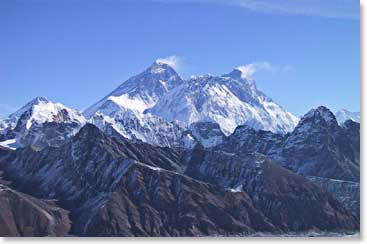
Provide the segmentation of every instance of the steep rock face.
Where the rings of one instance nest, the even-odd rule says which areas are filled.
[[[347,120],[341,127],[343,132],[343,135],[348,143],[351,145],[351,150],[348,152],[350,153],[349,157],[351,158],[360,165],[360,124],[351,120]]]
[[[285,133],[293,130],[298,120],[295,116],[287,112],[267,96],[257,89],[254,81],[245,79],[241,75],[241,71],[235,70],[229,74],[218,77],[207,75],[194,78],[173,89],[158,101],[156,105],[147,111],[158,116],[171,120],[177,120],[182,121],[189,125],[195,122],[202,121],[210,121],[218,123],[225,134],[230,135],[238,125],[246,124],[258,129],[264,129],[281,133]]]
[[[68,138],[76,134],[81,127],[86,123],[86,121],[82,114],[76,110],[70,109],[59,103],[55,103],[41,97],[37,97],[3,121],[2,130],[0,127],[1,141],[1,145],[13,148],[29,146],[33,146],[34,148],[41,149],[46,146],[59,146]]]
[[[254,202],[255,207],[262,210],[266,217],[270,219],[275,226],[287,231],[301,231],[315,229],[319,230],[354,229],[358,229],[359,225],[357,219],[338,202],[332,195],[305,178],[299,175],[293,173],[272,162],[262,155],[256,154],[236,154],[220,151],[209,151],[196,147],[186,169],[186,174],[197,179],[215,184],[234,192],[246,191]]]
[[[155,105],[156,102],[169,91],[183,82],[181,78],[172,67],[167,64],[156,61],[147,69],[143,72],[131,78],[124,82],[117,88],[101,100],[89,108],[85,110],[84,114],[88,118],[90,118],[98,111],[102,113],[109,108],[100,108],[108,101],[112,101],[122,107],[140,112],[141,114],[145,110]]]
[[[4,184],[0,184],[0,236],[7,237],[22,237],[27,236],[31,237],[40,236],[66,236],[70,229],[70,222],[67,211],[57,206],[54,202],[41,200],[35,198],[31,196],[17,191]]]
[[[359,181],[359,157],[355,154],[356,150],[355,145],[346,134],[346,130],[340,127],[337,122],[334,115],[326,107],[322,107],[312,110],[303,117],[295,129],[285,141],[281,153],[282,157],[286,158],[287,166],[299,173],[306,175],[355,181]],[[352,140],[359,140],[359,135],[355,138]]]

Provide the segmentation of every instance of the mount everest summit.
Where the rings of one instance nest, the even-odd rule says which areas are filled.
[[[187,126],[195,122],[210,121],[218,123],[225,134],[231,134],[238,125],[247,124],[257,129],[262,129],[280,133],[290,132],[297,124],[298,118],[286,111],[279,105],[256,88],[255,81],[244,78],[240,69],[235,69],[231,73],[219,77],[211,76],[202,76],[188,80],[183,80],[169,65],[155,61],[147,70],[122,83],[122,85],[84,112],[88,119],[97,113],[108,116],[117,111],[117,107],[132,110],[136,113],[151,114],[165,119],[170,122],[177,121],[182,122]]]
[[[151,66],[141,73],[132,77],[124,82],[116,89],[98,102],[84,111],[85,116],[88,118],[92,117],[97,112],[109,113],[107,112],[108,106],[105,105],[106,102],[110,101],[124,108],[127,108],[142,113],[147,109],[153,107],[157,102],[161,98],[172,89],[183,83],[183,80],[177,72],[172,67],[167,64],[155,61]]]

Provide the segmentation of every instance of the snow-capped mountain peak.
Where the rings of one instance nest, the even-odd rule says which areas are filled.
[[[70,120],[71,121],[83,124],[85,120],[81,113],[75,110],[70,109],[59,103],[55,103],[43,97],[37,97],[30,102],[19,110],[11,115],[10,114],[10,118],[14,117],[23,121],[26,121],[26,129],[29,129],[34,122],[39,124],[47,122],[62,122]],[[20,121],[16,121],[18,122],[18,127]]]
[[[218,123],[222,131],[227,135],[231,134],[238,125],[246,124],[256,129],[261,129],[281,133],[290,132],[296,125],[299,119],[286,111],[263,93],[257,89],[255,80],[246,77],[240,69],[235,69],[229,73],[221,76],[205,75],[194,77],[188,80],[183,80],[171,66],[161,60],[157,60],[149,67],[141,73],[130,78],[109,94],[84,112],[85,116],[92,122],[98,124],[100,129],[107,131],[113,130],[126,137],[132,139],[136,138],[148,143],[159,144],[163,138],[169,138],[168,133],[172,133],[172,138],[164,141],[163,146],[172,145],[183,136],[183,130],[188,128],[192,123],[201,122],[211,122]],[[176,121],[178,120],[181,128],[177,128]]]
[[[172,72],[170,73],[176,72],[173,67],[166,63],[162,62],[158,60],[156,60],[147,70],[155,74],[157,74],[165,72]]]
[[[222,77],[226,77],[230,79],[228,80],[237,85],[243,86],[246,90],[254,96],[260,97],[264,97],[261,95],[263,95],[257,88],[255,79],[247,77],[247,76],[241,69],[237,68],[236,68],[229,73],[224,75],[222,75]]]
[[[229,73],[223,76],[225,76],[230,77],[237,80],[244,79],[246,79],[245,75],[244,77],[242,71],[240,69],[236,68],[234,69]]]
[[[338,126],[337,120],[336,119],[333,113],[327,108],[323,106],[321,106],[315,109],[312,109],[302,117],[300,121],[296,127],[293,132],[293,136],[306,135],[310,135],[313,133],[322,133],[326,135],[327,131],[331,131],[335,130]]]
[[[30,109],[34,106],[36,106],[42,104],[46,104],[50,102],[47,98],[38,96],[39,97],[36,97],[29,102],[18,110],[10,115],[9,117],[17,117],[17,118],[21,116],[24,112]]]
[[[38,147],[42,147],[46,145],[57,145],[67,138],[75,134],[86,122],[86,120],[82,114],[78,111],[67,107],[59,103],[55,103],[43,97],[36,97],[20,109],[11,115],[3,121],[0,131],[0,141],[11,141],[14,147],[19,147],[37,144]]]
[[[319,106],[319,107],[315,109],[311,109],[308,113],[303,116],[300,123],[304,122],[308,120],[312,120],[314,121],[316,120],[324,122],[329,125],[335,125],[336,123],[336,119],[333,113],[327,108],[323,106]]]
[[[360,122],[360,112],[353,112],[349,111],[346,109],[342,109],[338,111],[337,111],[335,115],[336,118],[339,124],[343,124],[345,121],[350,120],[354,121],[355,122]]]
[[[225,76],[230,77],[236,80],[242,80],[248,82],[249,82],[249,81],[254,83],[254,79],[247,77],[249,76],[242,71],[240,67],[238,67],[234,69],[229,73],[225,75],[222,76]]]
[[[153,107],[160,98],[166,94],[166,93],[182,83],[183,81],[180,75],[169,65],[163,62],[155,61],[153,64],[141,73],[128,79],[117,88],[101,100],[89,108],[84,111],[85,116],[88,118],[92,117],[98,110],[102,114],[101,107],[107,100],[111,100],[120,106],[143,113],[147,109]]]
[[[172,66],[161,60],[156,60],[152,65],[139,74],[130,78],[124,82],[117,88],[97,103],[84,112],[87,118],[105,132],[110,135],[120,134],[126,138],[133,140],[138,140],[152,144],[162,146],[171,146],[179,144],[183,133],[185,129],[180,122],[168,121],[162,118],[144,112],[153,106],[171,90],[184,83],[184,81],[178,73],[174,70]]]
[[[225,134],[230,135],[238,125],[246,124],[258,129],[269,130],[275,132],[283,133],[291,131],[297,124],[298,118],[286,111],[263,93],[257,89],[255,81],[250,79],[244,79],[240,70],[236,69],[228,74],[221,76],[201,76],[193,78],[172,90],[159,100],[155,106],[147,111],[151,113],[169,120],[179,120],[184,122],[188,125],[200,121],[210,121],[218,123]]]

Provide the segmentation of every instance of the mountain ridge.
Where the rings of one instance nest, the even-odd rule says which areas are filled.
[[[71,211],[72,234],[85,236],[174,236],[241,235],[247,235],[257,232],[283,233],[289,231],[302,231],[316,228],[322,230],[336,229],[351,230],[358,228],[358,221],[332,195],[303,177],[270,162],[263,156],[251,156],[249,161],[245,157],[196,147],[191,157],[187,158],[186,153],[167,148],[157,148],[145,143],[135,144],[128,140],[111,138],[92,124],[86,124],[73,138],[60,147],[48,147],[38,152],[29,147],[14,151],[5,151],[0,149],[0,168],[10,180],[14,181],[19,189],[26,189],[39,197],[46,198],[57,198],[61,207]],[[221,177],[230,176],[234,184],[243,180],[248,188],[235,191],[225,188],[212,179],[219,179],[216,175],[222,169],[232,169]],[[212,170],[204,165],[220,163],[225,162],[222,166]],[[273,179],[269,173],[275,168],[281,179]],[[299,208],[308,209],[302,216],[293,215]],[[313,210],[318,218],[306,218],[307,212]],[[298,208],[277,208],[285,204]],[[253,182],[257,182],[255,191],[250,190]],[[309,206],[317,203],[319,207],[313,209]],[[279,214],[270,214],[274,211],[282,210]],[[214,177],[201,178],[208,174]],[[273,188],[278,190],[268,195]],[[237,163],[230,167],[232,160]],[[237,172],[237,166],[243,169]],[[199,172],[192,169],[199,167]],[[270,204],[276,200],[278,204]]]
[[[177,120],[182,121],[189,125],[194,122],[207,121],[212,121],[218,123],[227,135],[233,132],[236,126],[246,123],[258,129],[264,129],[282,133],[286,133],[294,128],[298,118],[288,112],[285,112],[283,108],[277,104],[256,88],[255,81],[244,79],[238,74],[239,70],[235,70],[228,74],[220,76],[215,76],[209,75],[192,78],[184,83],[168,92],[163,98],[158,101],[156,105],[146,112],[166,118],[168,120]]]

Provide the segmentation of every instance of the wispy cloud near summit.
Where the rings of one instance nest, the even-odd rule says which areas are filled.
[[[236,68],[242,72],[242,77],[246,79],[252,78],[254,74],[260,71],[264,71],[271,72],[275,70],[276,69],[271,63],[267,62],[255,62],[257,63],[253,63],[245,65],[243,65]]]
[[[289,65],[281,66],[277,66],[269,62],[254,62],[256,63],[252,63],[245,65],[243,65],[236,68],[242,72],[242,77],[246,79],[248,79],[253,78],[254,74],[260,72],[273,72],[271,73],[278,72],[285,72],[289,71],[293,69],[293,66]]]
[[[163,58],[160,58],[156,60],[157,63],[161,63],[166,64],[170,66],[175,69],[179,69],[182,62],[182,58],[178,56],[174,55],[171,56]]]

